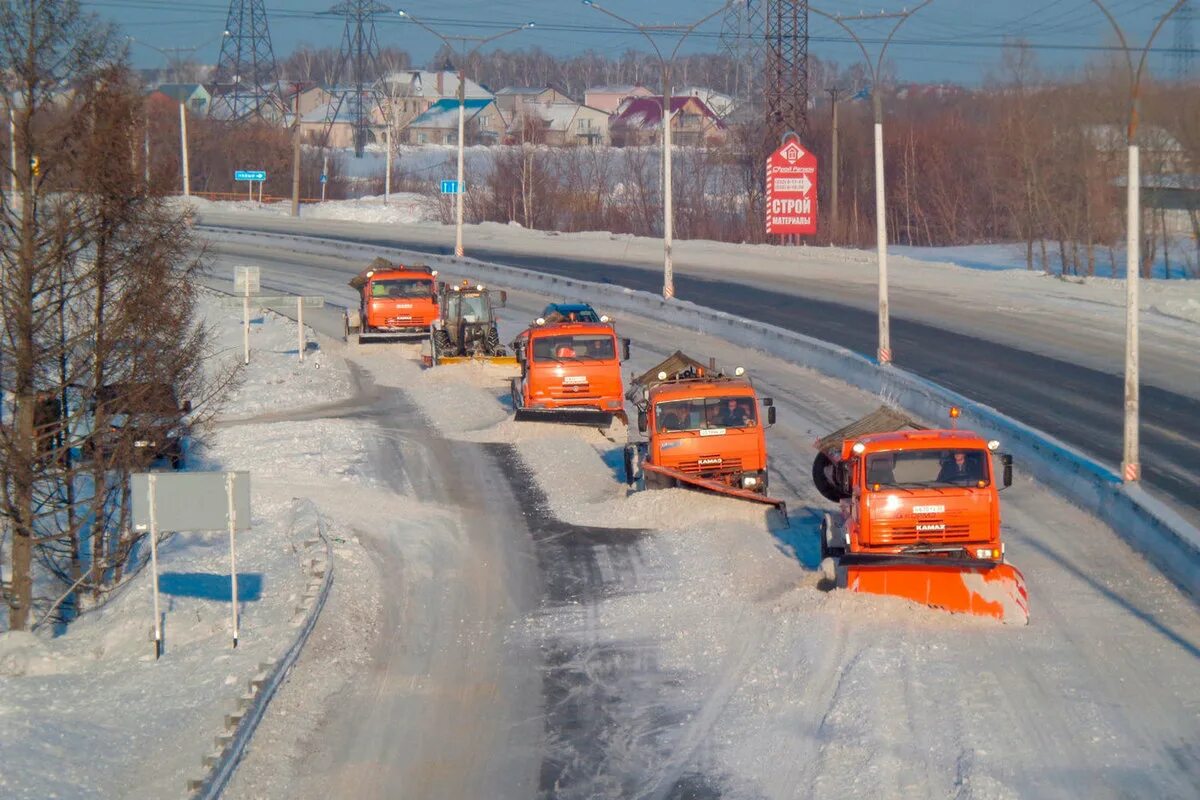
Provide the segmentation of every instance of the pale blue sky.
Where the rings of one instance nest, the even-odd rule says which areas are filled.
[[[1113,43],[1114,37],[1091,0],[936,0],[905,24],[890,52],[902,80],[975,82],[1000,58],[999,43],[1016,34],[1039,46],[1039,57],[1045,67],[1070,69],[1099,54],[1080,48]],[[576,0],[402,0],[382,3],[393,9],[401,7],[451,34],[487,34],[487,28],[471,27],[472,22],[507,23],[537,22],[541,27],[504,40],[503,46],[536,45],[560,55],[590,49],[615,55],[630,47],[646,48],[638,33],[608,31],[615,23]],[[199,57],[213,63],[230,0],[196,0],[180,3],[163,0],[83,0],[86,7],[121,24],[126,33],[157,47],[192,46],[207,42]],[[341,18],[315,16],[338,0],[265,0],[276,56],[284,55],[301,42],[337,46],[342,28]],[[689,23],[721,5],[720,0],[604,0],[607,7],[619,14],[644,23]],[[439,43],[426,33],[390,14],[381,16],[377,29],[381,44],[402,47],[422,63]],[[1173,0],[1107,0],[1110,7],[1136,40],[1143,43],[1158,16],[1173,5]],[[857,49],[836,39],[842,35],[833,24],[812,16],[810,52],[846,64],[857,58]],[[877,13],[913,5],[915,0],[825,0],[817,6],[837,14]],[[720,16],[688,41],[684,51],[717,50]],[[162,62],[162,57],[147,48],[134,47],[135,64],[148,67]],[[1155,47],[1174,47],[1174,26],[1168,22]],[[1155,56],[1151,67],[1159,73],[1173,66],[1166,56]],[[879,22],[860,28],[868,34],[880,30]],[[1200,22],[1193,23],[1200,39]]]

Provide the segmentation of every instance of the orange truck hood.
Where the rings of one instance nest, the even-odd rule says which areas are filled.
[[[886,489],[866,493],[863,512],[869,519],[859,520],[861,544],[882,547],[913,544],[919,541],[951,545],[995,543],[999,541],[998,499],[994,488],[974,489],[955,487],[931,489]]]
[[[762,427],[718,429],[703,432],[699,431],[661,432],[651,434],[650,461],[660,466],[678,469],[682,467],[698,468],[703,471],[727,468],[734,462],[740,462],[740,471],[758,471],[766,468],[766,455],[765,438]]]

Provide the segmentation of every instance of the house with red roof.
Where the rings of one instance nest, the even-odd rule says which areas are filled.
[[[670,104],[670,120],[673,145],[700,147],[721,145],[728,137],[728,127],[702,98],[691,96],[672,96]],[[641,146],[658,144],[662,137],[663,103],[661,96],[625,98],[609,121],[610,138],[614,146]]]

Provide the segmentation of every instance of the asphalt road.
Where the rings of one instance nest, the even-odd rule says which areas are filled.
[[[892,342],[898,366],[987,404],[1016,419],[1047,432],[1108,464],[1119,465],[1121,458],[1123,383],[1121,377],[1027,350],[991,342],[892,313]],[[676,273],[676,295],[701,305],[778,326],[838,344],[873,358],[878,327],[874,313],[853,306],[729,281],[709,280]],[[1200,400],[1152,386],[1142,386],[1141,457],[1144,480],[1148,487],[1193,521],[1200,522]],[[473,247],[471,255],[477,259],[652,292],[661,291],[661,276],[656,272],[589,259],[511,253]],[[401,228],[384,235],[342,235],[322,230],[320,237],[450,256],[453,249],[405,239]],[[265,229],[221,223],[220,227],[247,230]]]

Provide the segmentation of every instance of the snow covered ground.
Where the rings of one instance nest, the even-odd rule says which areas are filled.
[[[304,219],[360,222],[387,225],[405,225],[435,221],[439,216],[438,209],[430,198],[419,194],[404,192],[394,192],[385,200],[384,195],[368,196],[351,200],[330,200],[323,203],[306,203],[301,206],[301,215]],[[212,201],[199,197],[181,198],[177,203],[189,206],[200,214],[214,210],[235,210],[241,213],[259,214],[275,217],[290,217],[291,207],[289,202],[260,203],[248,200],[232,201]]]
[[[755,507],[678,490],[628,495],[617,473],[624,428],[598,430],[510,422],[505,369],[464,366],[425,371],[416,366],[417,347],[359,346],[348,356],[401,390],[443,437],[513,452],[517,461],[502,467],[528,503],[512,526],[531,525],[539,564],[577,566],[571,574],[541,573],[544,602],[505,634],[508,647],[539,649],[543,687],[542,797],[1071,797],[1193,797],[1200,786],[1200,701],[1192,683],[1200,647],[1200,619],[1195,606],[1104,525],[1024,478],[1004,495],[1006,542],[1031,587],[1032,623],[1023,629],[944,615],[897,601],[819,590],[815,570],[818,514],[826,507],[807,480],[813,438],[873,408],[879,400],[810,373],[713,339],[645,320],[618,320],[620,332],[634,339],[633,371],[644,369],[677,347],[745,367],[780,409],[780,423],[769,432],[775,489],[789,503],[793,522],[786,529]],[[288,256],[296,266],[263,277],[310,288],[324,281],[336,297],[351,261],[338,273],[329,257]],[[507,341],[549,298],[511,292],[501,337]],[[439,728],[418,715],[392,720],[397,738]],[[417,636],[436,609],[406,605],[404,620]],[[253,769],[260,779],[271,771],[272,745],[263,746]],[[415,697],[428,698],[427,679],[401,670]],[[579,550],[582,562],[549,558],[555,547]],[[464,689],[446,694],[452,718]],[[354,769],[369,772],[379,766],[366,757]],[[427,770],[455,769],[444,760],[427,763]],[[307,707],[293,695],[288,717]],[[312,756],[312,740],[289,752]],[[291,796],[321,797],[319,786]],[[388,796],[376,787],[360,796]]]
[[[0,796],[7,798],[159,798],[184,796],[185,780],[201,775],[201,758],[213,751],[213,740],[261,662],[275,660],[296,637],[295,610],[308,579],[300,562],[298,537],[310,538],[312,530],[292,530],[293,498],[313,495],[306,486],[339,484],[365,449],[361,422],[256,422],[254,415],[268,410],[281,419],[304,408],[343,401],[352,391],[344,363],[315,348],[302,365],[297,360],[297,330],[293,322],[268,314],[252,324],[252,361],[203,442],[188,451],[189,469],[250,470],[254,529],[238,538],[240,643],[231,648],[228,539],[224,534],[179,532],[165,539],[160,549],[160,582],[166,649],[161,661],[153,659],[150,571],[142,569],[102,607],[76,621],[63,635],[14,633],[0,634]],[[215,375],[241,358],[241,310],[230,310],[206,294],[200,307],[215,336],[211,370]]]

